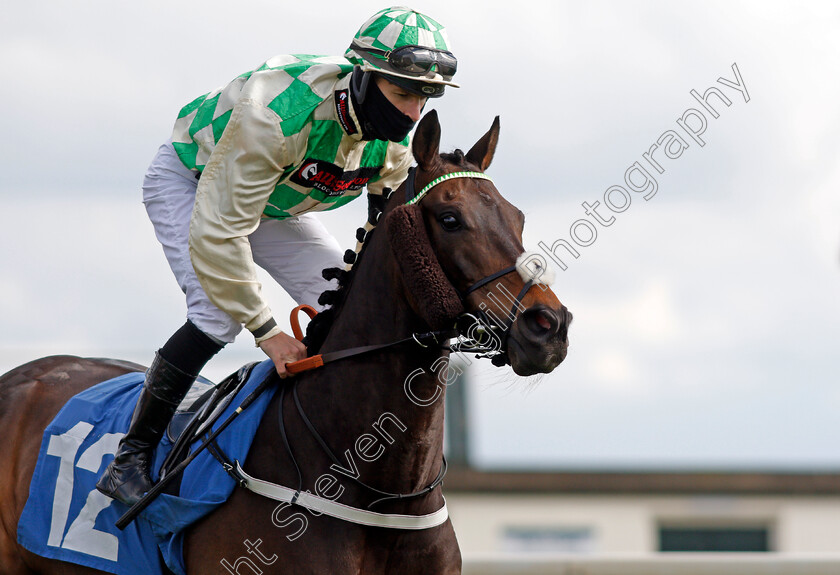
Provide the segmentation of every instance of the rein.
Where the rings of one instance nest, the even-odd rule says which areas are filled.
[[[458,331],[454,329],[442,330],[421,333],[415,333],[408,337],[403,339],[387,343],[355,347],[337,351],[319,354],[294,362],[286,363],[286,369],[291,374],[296,374],[316,368],[335,361],[375,351],[410,343],[415,343],[424,348],[437,344],[444,348],[443,342],[459,335]],[[292,311],[292,322],[297,324],[296,312],[298,308]]]

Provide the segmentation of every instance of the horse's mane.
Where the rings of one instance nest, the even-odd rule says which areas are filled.
[[[320,295],[318,300],[319,304],[328,306],[311,320],[307,327],[305,336],[302,340],[307,349],[307,355],[312,356],[318,354],[335,320],[338,310],[346,298],[349,277],[352,273],[337,267],[324,269],[321,275],[327,280],[338,279],[338,288],[334,290],[327,290]]]
[[[307,348],[308,356],[318,354],[347,297],[359,261],[363,255],[375,228],[365,233],[365,228],[359,228],[356,233],[361,245],[359,251],[348,250],[345,254],[345,262],[354,264],[350,270],[343,270],[339,268],[327,268],[322,271],[322,276],[327,280],[338,279],[338,289],[325,291],[319,296],[318,303],[328,307],[319,313],[308,325],[303,342]],[[368,221],[374,226],[378,219],[384,211],[387,197],[368,194]],[[462,150],[456,148],[453,152],[440,154],[441,158],[446,162],[460,168],[471,167]]]
[[[358,268],[357,264],[365,252],[375,228],[367,230],[363,227],[357,229],[356,237],[361,245],[357,253],[349,249],[345,252],[344,261],[353,266],[348,270],[337,268],[327,268],[322,271],[322,277],[328,281],[334,279],[338,281],[337,289],[324,291],[318,298],[318,304],[327,307],[313,318],[308,325],[303,342],[306,347],[308,356],[318,354],[347,297],[354,277]],[[368,222],[374,227],[384,211],[387,197],[368,194]]]

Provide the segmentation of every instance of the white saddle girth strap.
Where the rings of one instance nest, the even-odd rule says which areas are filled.
[[[254,478],[245,472],[237,460],[235,473],[239,476],[240,485],[259,495],[278,501],[290,503],[342,520],[362,525],[396,529],[417,530],[432,528],[440,525],[448,519],[448,511],[445,499],[442,507],[433,513],[421,515],[383,514],[351,507],[307,492],[299,492],[290,488]]]

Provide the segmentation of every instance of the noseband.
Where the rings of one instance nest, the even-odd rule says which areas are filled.
[[[516,314],[524,297],[534,284],[534,280],[527,280],[515,299],[502,325],[492,317],[488,313],[486,304],[481,303],[481,310],[475,313],[464,312],[456,320],[456,328],[461,338],[449,347],[453,351],[476,354],[478,358],[490,358],[493,365],[498,367],[511,364],[507,351],[507,343]],[[480,280],[467,289],[462,297],[463,301],[470,293],[507,274],[518,270],[515,265],[503,269]]]

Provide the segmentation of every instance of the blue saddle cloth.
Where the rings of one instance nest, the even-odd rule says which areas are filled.
[[[98,492],[94,485],[116,451],[118,443],[127,430],[144,380],[144,373],[130,373],[96,385],[72,398],[45,430],[27,501],[18,528],[17,541],[34,554],[82,565],[119,575],[164,574],[161,558],[168,568],[179,575],[185,575],[182,551],[185,528],[226,502],[236,483],[206,449],[184,471],[178,496],[162,494],[122,532],[114,525],[128,507]],[[260,421],[275,390],[271,386],[217,438],[217,443],[230,458],[244,461]],[[223,422],[252,390],[275,369],[269,360],[254,367],[248,381],[218,420]],[[165,436],[156,452],[154,469],[158,469],[173,445]]]

